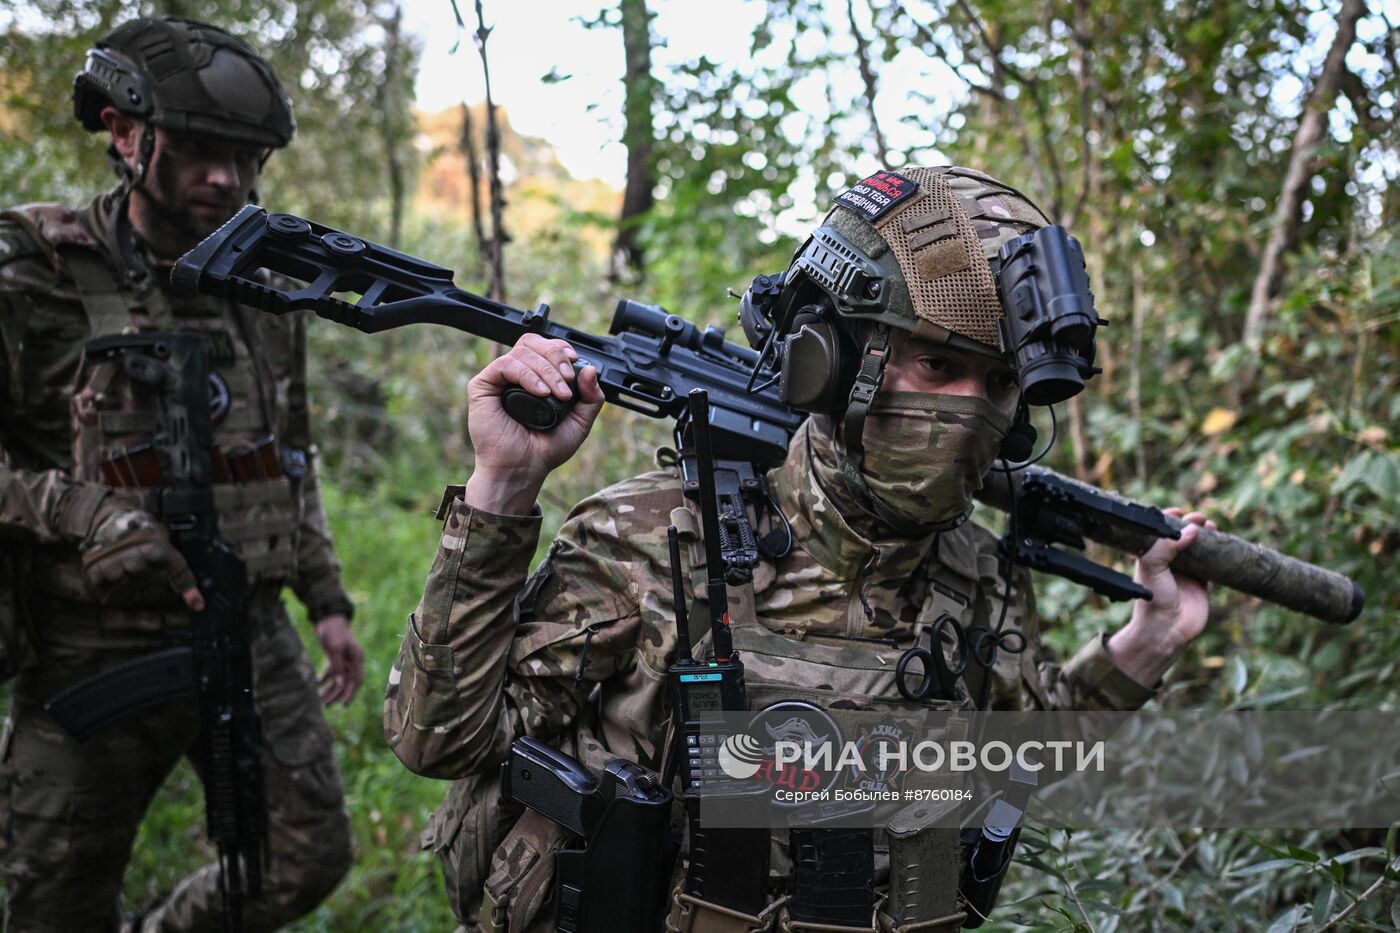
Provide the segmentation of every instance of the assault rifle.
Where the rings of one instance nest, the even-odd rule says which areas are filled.
[[[190,641],[107,670],[56,695],[44,707],[71,734],[80,740],[135,710],[195,690],[200,720],[200,743],[208,835],[219,852],[221,892],[226,928],[241,932],[243,899],[260,895],[267,840],[259,716],[254,702],[246,568],[237,551],[219,535],[209,472],[213,442],[204,336],[189,331],[111,335],[88,343],[87,357],[117,361],[131,380],[150,389],[157,401],[157,427],[152,441],[166,481],[154,498],[154,511],[168,529],[173,543],[193,571],[206,607],[192,616]]]
[[[453,286],[451,271],[313,222],[249,205],[177,263],[171,277],[175,287],[233,299],[275,314],[302,309],[370,333],[414,323],[438,323],[507,345],[529,332],[569,341],[580,354],[579,364],[595,364],[607,400],[653,417],[681,418],[691,389],[705,389],[709,397],[720,496],[760,503],[765,496],[763,473],[784,460],[787,444],[805,416],[786,407],[771,379],[753,387],[758,353],[726,341],[716,327],[703,330],[664,309],[623,300],[617,306],[608,337],[599,337],[551,322],[547,305],[523,312]],[[980,498],[991,506],[1016,513],[1017,540],[1007,542],[1015,559],[1043,571],[1063,575],[1113,598],[1149,597],[1126,578],[1052,546],[1082,547],[1086,538],[1139,555],[1160,537],[1177,537],[1181,522],[1151,507],[1129,501],[1041,468],[1019,472],[1009,488],[994,469]],[[1204,531],[1173,564],[1188,573],[1339,625],[1354,620],[1364,605],[1364,592],[1351,579],[1224,533]],[[502,399],[508,412],[528,426],[547,430],[560,418],[556,404],[519,391]],[[722,528],[724,557],[732,569],[773,546]],[[263,269],[302,282],[297,287],[278,287],[256,276]],[[681,461],[687,490],[698,489],[693,457]],[[338,296],[349,293],[359,296],[353,303]]]

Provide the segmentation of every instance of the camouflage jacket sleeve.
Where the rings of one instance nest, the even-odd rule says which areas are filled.
[[[10,223],[0,222],[0,527],[12,534],[31,535],[42,543],[82,540],[106,491],[100,487],[71,479],[63,469],[38,467],[41,451],[28,449],[22,441],[35,435],[24,419],[27,394],[35,391],[33,375],[25,369],[25,340],[33,334],[44,291],[51,286],[56,273],[31,240]],[[70,323],[59,319],[51,323],[56,333],[44,335],[46,339],[67,340],[69,335],[61,330]],[[86,326],[80,318],[75,326]],[[80,338],[86,330],[75,332]]]
[[[1019,630],[1026,638],[1026,650],[1018,655],[999,650],[994,677],[993,708],[1101,711],[1131,711],[1139,708],[1155,695],[1156,690],[1143,687],[1116,666],[1108,654],[1106,633],[1098,634],[1085,643],[1067,663],[1059,663],[1047,652],[1040,636],[1040,621],[1036,611],[1030,575],[1023,567],[1013,573],[1013,593],[1005,628]],[[998,577],[984,578],[984,587],[990,586],[988,618],[993,628],[998,619],[1004,585]]]
[[[445,507],[442,537],[418,607],[412,615],[386,693],[384,724],[388,742],[409,769],[426,776],[455,779],[488,770],[506,759],[511,741],[523,734],[550,740],[571,725],[593,685],[632,667],[640,613],[633,578],[645,559],[632,551],[631,537],[618,526],[618,510],[604,493],[580,503],[564,524],[539,569],[526,582],[526,572],[538,539],[540,518],[496,515],[472,509],[457,496]]]
[[[307,382],[307,350],[304,312],[279,317],[257,316],[266,338],[281,415],[278,436],[282,448],[304,458],[305,474],[299,485],[299,526],[296,576],[292,582],[293,591],[307,609],[309,617],[313,622],[334,614],[353,615],[353,604],[341,582],[341,565],[336,555],[328,520],[322,502],[310,422]]]
[[[1038,637],[1030,645],[1026,654],[1034,653],[1040,693],[1035,705],[1054,710],[1103,711],[1136,711],[1156,694],[1158,687],[1148,688],[1140,685],[1114,663],[1107,649],[1108,632],[1100,632],[1086,641],[1070,659],[1062,664],[1051,658]],[[1023,568],[1018,568],[1018,585],[1032,600],[1030,573]]]
[[[98,507],[108,495],[107,491],[96,485],[75,481],[59,470],[26,470],[13,467],[6,449],[8,440],[0,429],[0,528],[10,535],[31,536],[41,543],[79,542],[86,536]]]
[[[1099,633],[1086,642],[1066,664],[1060,666],[1044,661],[1040,663],[1041,677],[1053,708],[1093,711],[1130,711],[1138,709],[1155,695],[1157,689],[1142,686],[1119,668],[1110,657],[1107,647],[1108,633]]]

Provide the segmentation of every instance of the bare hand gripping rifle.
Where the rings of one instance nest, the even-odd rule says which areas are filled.
[[[625,300],[618,303],[608,337],[595,336],[549,321],[547,306],[524,312],[456,288],[449,270],[292,215],[271,213],[251,204],[178,262],[171,277],[175,287],[230,298],[275,314],[306,308],[325,318],[371,333],[409,324],[438,323],[509,345],[529,332],[569,341],[580,355],[579,365],[595,364],[607,400],[653,417],[682,418],[691,389],[705,389],[709,396],[718,496],[751,500],[762,492],[764,472],[784,460],[788,442],[806,415],[786,407],[775,384],[750,391],[759,353],[726,341],[716,327],[703,330],[664,309]],[[1138,555],[1160,537],[1178,537],[1181,522],[1151,507],[1135,503],[1044,469],[1029,468],[1008,488],[1003,474],[993,470],[979,498],[996,508],[1016,511],[1017,540],[1008,542],[1015,559],[1039,570],[1065,576],[1114,599],[1151,597],[1128,578],[1051,545],[1082,548],[1086,538]],[[1364,605],[1364,591],[1347,577],[1224,533],[1204,531],[1173,565],[1184,572],[1340,625],[1355,619]],[[502,399],[508,413],[530,428],[549,429],[560,417],[559,403],[518,390]],[[731,570],[756,563],[762,545],[741,529],[730,535],[721,527],[722,549]],[[298,288],[277,288],[258,275],[263,269],[306,283]],[[693,457],[681,459],[687,489],[700,487]],[[361,296],[353,303],[336,296],[347,292]]]

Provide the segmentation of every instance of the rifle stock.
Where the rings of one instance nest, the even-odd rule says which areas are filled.
[[[627,300],[619,301],[607,338],[551,322],[547,304],[526,312],[455,287],[451,271],[290,214],[272,214],[250,204],[176,263],[171,279],[176,288],[228,298],[277,315],[302,308],[369,334],[417,322],[441,324],[510,346],[528,332],[568,341],[579,352],[578,366],[595,365],[606,400],[652,417],[678,418],[685,412],[691,388],[704,388],[708,392],[717,458],[753,462],[765,469],[783,461],[788,440],[805,417],[782,404],[775,385],[750,392],[750,376],[758,354],[753,350],[724,340],[718,328],[701,329],[664,309]],[[542,430],[554,424],[526,395],[522,412],[506,406],[526,426]],[[258,272],[272,272],[301,285],[277,284]],[[338,296],[356,292],[353,304]]]

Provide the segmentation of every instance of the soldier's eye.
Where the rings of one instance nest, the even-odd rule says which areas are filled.
[[[990,379],[992,386],[1000,390],[1008,390],[1017,388],[1019,384],[1017,377],[1014,371],[1008,370],[997,370],[992,373]]]
[[[951,361],[944,357],[934,356],[922,356],[919,361],[922,366],[931,371],[946,374],[951,373],[952,369],[952,365]]]

